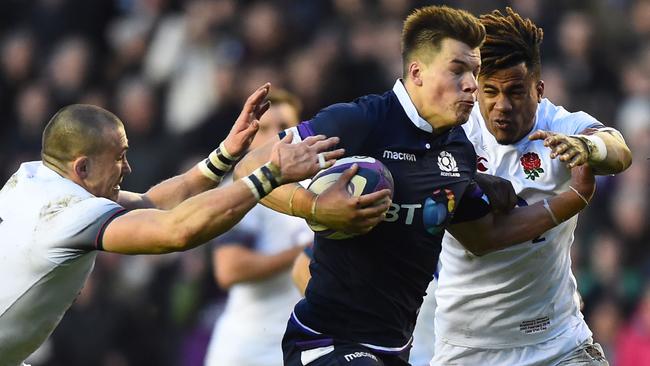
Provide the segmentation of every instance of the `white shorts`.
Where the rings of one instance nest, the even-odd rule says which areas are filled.
[[[596,366],[605,366],[609,365],[604,356],[601,346],[590,338],[582,342],[574,341],[572,332],[568,332],[556,338],[539,344],[508,349],[489,349],[471,348],[453,345],[443,342],[437,337],[434,357],[431,361],[430,366],[447,366],[452,365],[457,366],[468,365],[495,366],[506,365],[529,366],[573,365]]]

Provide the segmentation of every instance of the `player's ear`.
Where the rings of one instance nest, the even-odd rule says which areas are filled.
[[[544,84],[543,80],[538,80],[536,86],[537,99],[538,103],[541,102],[542,97],[543,99],[544,91]]]
[[[423,82],[422,81],[422,69],[421,65],[419,61],[415,60],[410,62],[407,69],[407,78],[411,80],[414,84],[418,86],[422,86]]]
[[[89,174],[89,160],[87,156],[80,156],[75,159],[72,163],[72,168],[73,172],[78,178],[82,179],[82,180],[87,178]]]

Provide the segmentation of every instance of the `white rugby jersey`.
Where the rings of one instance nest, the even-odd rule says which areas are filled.
[[[24,163],[5,185],[0,193],[0,366],[17,366],[42,344],[55,328],[83,286],[94,264],[101,231],[109,220],[124,211],[121,206],[105,198],[97,198],[83,188],[46,167],[40,161]]]
[[[479,257],[472,255],[447,232],[444,236],[440,259],[442,263],[437,292],[436,335],[443,341],[457,346],[488,348],[506,348],[529,345],[545,341],[567,331],[575,332],[577,345],[591,335],[579,309],[575,279],[571,271],[570,249],[577,220],[575,216],[533,240]],[[529,204],[568,190],[571,178],[570,172],[560,160],[550,158],[550,151],[541,140],[529,141],[527,135],[512,145],[500,145],[486,127],[477,104],[468,122],[462,126],[476,150],[478,171],[509,179],[519,197]],[[547,130],[567,134],[579,133],[588,127],[603,127],[598,121],[584,112],[571,113],[543,98],[537,109],[535,125],[529,134],[537,130]]]
[[[283,364],[281,344],[287,321],[295,304],[300,300],[301,296],[292,281],[290,269],[286,270],[266,279],[236,284],[230,288],[226,307],[216,324],[205,361],[206,366],[236,365],[243,366],[270,366]],[[262,254],[271,255],[296,246],[313,242],[313,233],[303,219],[282,214],[258,204],[229,232],[218,238],[218,245],[227,245],[231,243],[242,244],[251,249]]]

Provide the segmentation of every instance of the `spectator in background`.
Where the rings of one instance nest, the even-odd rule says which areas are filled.
[[[185,133],[177,135],[168,127],[170,91],[176,87],[171,77],[179,79],[195,57],[183,57],[188,48],[196,48],[195,42],[178,40],[171,28],[190,18],[188,4],[195,0],[37,0],[31,1],[7,0],[0,7],[0,43],[21,45],[3,48],[0,65],[0,105],[3,115],[0,125],[0,181],[5,181],[14,170],[14,163],[34,150],[30,146],[16,143],[18,95],[32,85],[42,85],[48,90],[47,102],[50,112],[62,107],[55,96],[49,95],[51,74],[45,70],[60,43],[71,36],[82,35],[92,46],[91,71],[77,101],[117,110],[117,97],[123,80],[136,79],[150,84],[158,110],[153,134],[146,143],[166,146],[174,153],[166,157],[166,165],[175,170],[187,159],[209,150],[227,135],[230,122],[237,117],[242,102],[241,79],[247,77],[249,68],[260,64],[272,66],[282,77],[277,85],[291,89],[301,96],[305,115],[314,115],[321,107],[346,98],[348,80],[364,78],[358,75],[334,74],[334,68],[351,54],[346,51],[351,31],[370,21],[375,32],[370,58],[378,60],[384,76],[401,73],[401,62],[396,47],[403,16],[423,1],[417,0],[303,1],[267,0],[263,3],[276,7],[283,31],[280,55],[272,60],[246,53],[247,42],[243,32],[244,17],[259,1],[212,0],[202,18],[211,20],[199,47],[208,59],[216,61],[217,71],[228,68],[221,76],[208,72],[192,82],[197,91],[211,88],[209,114]],[[648,282],[650,270],[650,227],[646,224],[650,210],[650,164],[644,163],[650,155],[650,98],[648,76],[650,37],[650,0],[508,0],[511,7],[543,26],[547,41],[541,52],[546,61],[542,78],[546,83],[545,94],[557,104],[591,110],[590,105],[615,106],[616,125],[626,137],[634,154],[640,157],[627,172],[615,177],[598,177],[597,192],[590,209],[582,212],[574,246],[589,254],[599,228],[610,228],[624,247],[620,267],[644,273],[643,282]],[[162,348],[179,350],[178,338],[167,338],[168,330],[176,332],[167,310],[172,300],[171,280],[182,276],[181,255],[156,257],[153,278],[140,277],[140,266],[134,257],[100,255],[98,267],[104,258],[114,264],[105,270],[112,279],[123,275],[143,281],[134,292],[122,290],[123,284],[112,285],[100,278],[99,283],[120,301],[134,301],[132,294],[156,294],[151,296],[137,296],[140,317],[115,317],[114,322],[138,326],[149,343],[148,348],[131,336],[117,347],[149,350],[144,354],[162,354]],[[562,84],[562,75],[568,71],[558,45],[561,20],[569,13],[581,13],[592,19],[594,38],[591,45],[598,55],[587,57],[584,62],[590,69],[605,64],[607,72],[590,81],[579,92]],[[503,1],[450,0],[445,3],[477,13],[504,5]],[[130,364],[163,366],[176,365],[176,358],[143,359],[136,350],[123,353]],[[156,62],[172,65],[159,78],[153,77],[145,61],[155,50],[167,52],[156,53]],[[60,365],[55,355],[50,363],[34,362],[40,366]],[[577,264],[576,273],[583,272],[589,261]],[[623,306],[620,310],[625,321],[632,314]],[[201,303],[202,312],[211,311],[213,304]],[[6,84],[6,79],[19,81],[13,86]],[[209,276],[202,280],[213,285],[213,279]],[[205,29],[202,21],[196,23],[197,29]],[[173,145],[164,136],[172,136]],[[129,186],[129,178],[122,185]]]
[[[24,161],[35,160],[39,159],[41,147],[41,133],[43,125],[51,111],[49,89],[42,83],[34,83],[26,85],[19,91],[16,97],[16,110],[15,119],[12,124],[14,127],[5,134],[6,140],[2,148],[6,150],[10,157],[7,163],[7,171],[2,173],[9,174],[16,170],[20,163]]]
[[[165,127],[173,134],[177,135],[192,130],[218,103],[218,91],[208,82],[213,78],[214,66],[219,60],[218,43],[213,40],[212,30],[225,22],[235,9],[234,1],[228,0],[211,1],[205,0],[191,0],[184,3],[185,13],[165,16],[154,33],[151,44],[145,57],[144,74],[156,85],[168,84],[165,106]]]
[[[232,230],[216,240],[213,258],[215,279],[220,286],[229,291],[225,311],[217,320],[205,362],[206,366],[236,365],[241,366],[279,366],[283,364],[280,345],[288,317],[294,305],[301,297],[293,285],[290,276],[290,268],[296,257],[312,239],[313,234],[302,219],[278,213],[262,205],[257,205]],[[270,94],[271,107],[260,120],[260,130],[251,144],[251,150],[263,144],[281,131],[298,124],[300,107],[296,97],[278,89]]]
[[[592,307],[591,315],[585,320],[589,323],[594,335],[594,341],[599,343],[603,348],[604,352],[611,361],[617,360],[617,352],[616,343],[622,327],[622,303],[612,296],[606,295],[602,298]],[[616,365],[612,361],[611,365]]]
[[[49,64],[45,75],[48,79],[55,105],[65,105],[75,103],[82,96],[84,88],[87,88],[88,77],[90,76],[92,63],[92,50],[86,40],[81,37],[71,37],[65,39],[57,45]]]
[[[584,313],[586,317],[593,318],[592,312],[599,304],[601,299],[605,299],[609,296],[619,299],[620,305],[627,305],[627,309],[637,300],[642,288],[641,275],[636,271],[624,268],[622,264],[626,253],[626,248],[619,236],[607,231],[600,231],[595,237],[589,252],[589,262],[588,269],[580,273],[579,280],[579,290],[585,303]]]
[[[160,126],[159,119],[159,106],[152,87],[143,78],[132,78],[121,81],[116,91],[116,114],[124,120],[130,122],[125,126],[133,146],[129,152],[129,160],[135,166],[141,167],[127,177],[124,184],[126,189],[138,192],[145,191],[155,183],[177,171],[178,166],[169,162],[172,154],[182,142],[171,139]],[[151,160],[151,156],[157,156],[160,158]]]
[[[650,286],[647,286],[633,316],[619,335],[618,341],[616,346],[617,350],[616,366],[650,366]]]

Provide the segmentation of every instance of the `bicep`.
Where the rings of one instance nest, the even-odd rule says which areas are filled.
[[[120,190],[118,198],[117,203],[123,207],[130,210],[136,209],[149,208],[154,208],[153,203],[143,194],[128,191]]]
[[[105,229],[99,234],[103,250],[123,254],[155,254],[168,252],[173,249],[173,244],[180,244],[176,232],[171,232],[168,228],[172,226],[169,225],[170,215],[169,211],[165,211],[154,209],[137,209],[116,218],[106,225]]]

